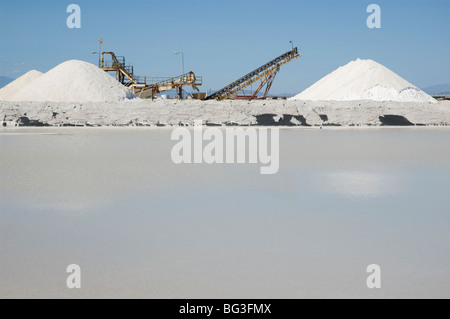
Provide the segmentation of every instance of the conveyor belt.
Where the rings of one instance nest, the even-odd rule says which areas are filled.
[[[223,100],[229,98],[235,94],[259,80],[263,80],[261,84],[257,91],[254,93],[252,97],[255,97],[258,92],[262,87],[264,85],[268,85],[264,96],[267,96],[268,91],[280,67],[297,58],[301,56],[298,52],[298,48],[293,48],[292,50],[286,53],[267,63],[237,80],[211,95],[206,98],[208,100],[215,99],[219,100]]]

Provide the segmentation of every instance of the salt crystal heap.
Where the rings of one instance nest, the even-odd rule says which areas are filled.
[[[395,73],[378,63],[372,60],[363,60],[357,59],[338,69],[323,78],[301,93],[290,99],[294,100],[331,101],[331,100],[340,101],[363,100],[388,101],[413,102],[425,102],[436,103],[436,100]]]
[[[0,89],[0,101],[10,101],[12,96],[29,84],[44,74],[40,72],[35,70],[31,70],[17,79]]]
[[[75,60],[71,60],[60,64],[25,87],[10,98],[14,101],[35,101],[58,102],[113,102],[126,100],[136,98],[135,94],[101,69],[94,65],[86,62]]]

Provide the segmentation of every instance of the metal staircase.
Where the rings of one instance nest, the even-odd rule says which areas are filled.
[[[282,55],[258,68],[211,95],[206,98],[207,101],[212,99],[221,100],[228,99],[230,98],[254,83],[261,80],[261,83],[255,92],[251,96],[239,97],[241,98],[245,98],[249,100],[255,99],[262,88],[266,85],[266,89],[263,98],[266,98],[268,93],[279,70],[282,66],[302,55],[298,53],[298,48],[293,48],[292,50]]]
[[[103,52],[102,55],[100,68],[107,72],[114,71],[116,72],[116,79],[124,85],[129,86],[133,84],[145,84],[145,77],[134,77],[134,67],[130,65],[126,65],[125,57],[121,56],[117,56],[112,52]],[[111,59],[105,61],[105,55],[110,55]]]

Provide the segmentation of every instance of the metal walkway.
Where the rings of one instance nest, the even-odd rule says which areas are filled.
[[[229,99],[234,95],[261,79],[261,83],[256,91],[250,96],[245,97],[250,100],[255,99],[260,90],[265,86],[266,87],[264,98],[266,98],[276,75],[281,67],[291,61],[301,56],[298,52],[298,48],[293,48],[292,50],[267,63],[230,84],[206,98],[207,101],[213,99],[220,100]]]
[[[185,74],[178,76],[170,78],[156,78],[156,83],[135,84],[131,84],[130,87],[135,92],[138,97],[145,98],[149,97],[162,92],[174,89],[178,89],[177,93],[179,97],[182,97],[182,87],[186,85],[190,85],[194,89],[199,92],[198,86],[202,85],[202,76],[196,76],[193,71]],[[155,82],[153,78],[149,78],[151,82]]]

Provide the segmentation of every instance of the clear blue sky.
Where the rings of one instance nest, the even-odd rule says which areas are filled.
[[[136,74],[151,76],[173,76],[181,73],[181,57],[173,55],[173,51],[184,51],[186,70],[191,70],[204,77],[204,89],[218,89],[290,49],[290,39],[300,48],[303,57],[283,67],[272,88],[272,93],[298,93],[338,67],[356,58],[371,58],[391,69],[419,87],[450,82],[450,0],[371,0],[313,0],[305,1],[293,0],[261,1],[229,0],[132,0],[128,1],[102,0],[16,0],[12,1],[0,0],[0,75],[16,78],[30,69],[37,69],[44,72],[69,59],[81,59],[96,64],[98,58],[90,52],[98,49],[98,37],[104,38],[103,50],[111,50],[126,57],[135,66]],[[372,3],[380,4],[382,12],[382,28],[375,30],[366,27],[366,7]],[[66,7],[72,3],[78,4],[82,11],[82,29],[68,29]]]

